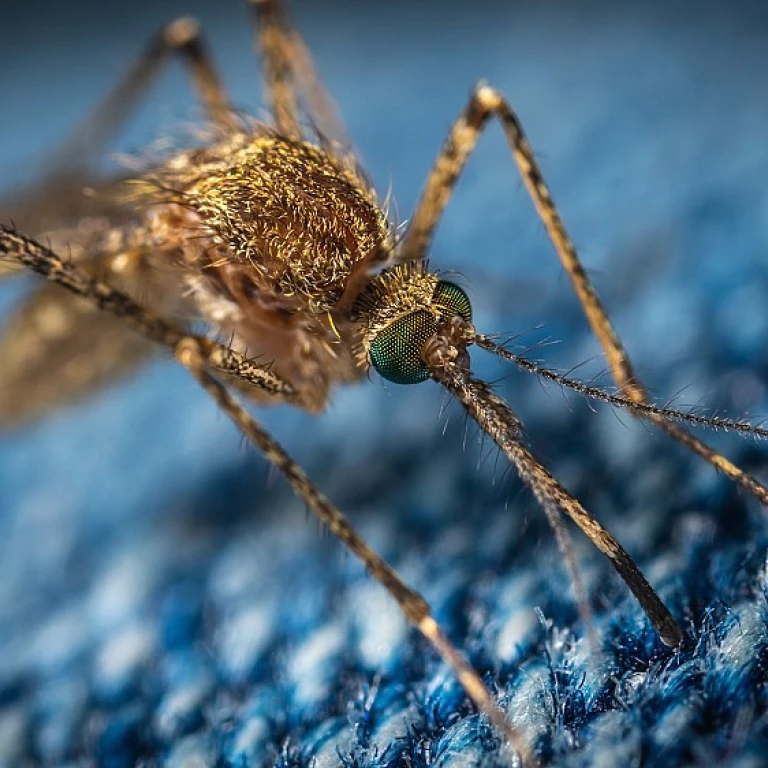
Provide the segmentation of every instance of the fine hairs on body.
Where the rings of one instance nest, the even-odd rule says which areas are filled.
[[[42,182],[1,225],[0,250],[5,276],[13,278],[21,264],[49,278],[8,323],[0,348],[5,363],[0,416],[9,427],[23,424],[124,376],[162,348],[174,355],[335,536],[353,551],[453,672],[476,709],[488,718],[509,758],[529,766],[537,764],[537,744],[505,712],[487,679],[468,664],[459,644],[448,640],[422,596],[379,557],[241,402],[292,405],[315,414],[326,407],[333,389],[378,374],[398,386],[433,380],[442,386],[500,449],[544,511],[571,576],[583,624],[595,650],[599,644],[564,520],[571,518],[608,559],[636,597],[662,642],[673,650],[687,640],[679,623],[617,540],[594,519],[528,448],[524,424],[489,384],[473,376],[470,357],[479,348],[592,399],[605,401],[660,428],[765,504],[768,492],[760,481],[687,431],[692,424],[766,437],[766,429],[743,422],[691,413],[651,402],[572,245],[514,107],[492,85],[477,84],[453,125],[406,227],[396,228],[355,156],[345,128],[313,65],[309,52],[280,1],[254,0],[253,8],[270,120],[255,119],[233,106],[196,21],[185,16],[162,28],[109,96],[68,142]],[[617,390],[598,389],[513,353],[474,323],[471,301],[461,282],[439,273],[439,253],[426,262],[433,234],[465,165],[488,124],[502,127],[508,149],[604,353]],[[198,141],[118,178],[97,178],[91,167],[166,60],[176,57],[184,63],[207,117]],[[53,319],[68,330],[66,335],[40,333]],[[205,323],[205,333],[189,326],[189,320]]]

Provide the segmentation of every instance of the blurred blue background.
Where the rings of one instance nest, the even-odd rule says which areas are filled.
[[[138,759],[272,762],[288,740],[282,765],[360,754],[378,745],[380,762],[417,761],[427,743],[435,754],[483,754],[490,742],[465,728],[474,722],[450,678],[404,626],[387,598],[316,524],[182,371],[161,359],[129,383],[0,440],[0,764],[18,765],[23,756],[51,766],[93,755],[104,764],[131,765]],[[734,416],[768,414],[765,291],[768,286],[768,96],[768,8],[758,3],[500,3],[292,3],[292,9],[382,198],[391,186],[401,220],[408,218],[434,156],[477,79],[484,79],[507,95],[523,122],[561,212],[641,377],[660,400],[707,406]],[[588,653],[577,643],[578,665],[552,637],[578,620],[554,546],[535,504],[435,384],[397,388],[373,376],[370,384],[338,391],[328,412],[316,418],[282,408],[263,412],[265,423],[383,554],[424,591],[453,636],[507,693],[510,709],[556,762],[587,765],[607,742],[672,765],[685,762],[655,723],[662,704],[624,696],[622,727],[591,733],[597,714],[616,711],[619,692],[596,684],[580,715],[551,713],[522,696],[544,662],[581,670]],[[520,413],[535,451],[635,555],[684,621],[700,630],[717,597],[747,626],[746,599],[756,634],[712,670],[734,661],[740,687],[720,703],[733,719],[739,702],[749,703],[737,756],[763,756],[759,716],[766,711],[750,676],[766,639],[759,601],[765,514],[702,464],[627,416],[588,406],[475,353],[476,367]],[[120,76],[155,28],[183,13],[198,16],[236,104],[263,115],[247,10],[241,3],[165,2],[18,6],[4,12],[5,36],[0,54],[0,184],[8,195],[35,177],[55,147]],[[469,165],[430,252],[434,267],[462,272],[483,332],[525,333],[523,346],[550,337],[564,342],[535,353],[550,365],[590,378],[606,366],[520,182],[498,126],[492,125]],[[159,136],[177,135],[200,116],[180,66],[170,65],[114,148],[134,153]],[[576,544],[606,637],[640,637],[629,658],[651,659],[660,653],[635,604],[580,537]],[[767,480],[764,446],[716,435],[715,445]],[[722,755],[723,741],[702,726],[700,711],[674,743],[702,743],[695,755]],[[607,651],[613,683],[638,673],[618,651],[632,644],[617,638]],[[0,286],[0,313],[23,300],[26,278]],[[718,613],[719,641],[732,637]]]

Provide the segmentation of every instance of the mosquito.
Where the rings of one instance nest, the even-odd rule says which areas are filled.
[[[685,422],[766,437],[768,430],[741,422],[683,412],[651,404],[570,240],[516,113],[501,93],[486,84],[477,85],[442,146],[404,234],[392,224],[350,148],[343,124],[317,73],[310,53],[279,0],[251,0],[272,123],[260,122],[233,109],[195,20],[181,17],[161,30],[110,94],[77,131],[29,207],[35,210],[34,238],[9,223],[0,226],[0,268],[10,275],[19,263],[49,279],[8,324],[0,348],[3,370],[0,421],[7,425],[26,421],[113,381],[145,361],[158,348],[168,349],[335,536],[360,560],[453,671],[473,703],[526,766],[536,765],[535,747],[509,719],[484,682],[438,625],[425,599],[374,552],[340,512],[241,403],[238,395],[257,405],[288,404],[316,414],[325,407],[335,386],[361,381],[372,371],[402,386],[432,379],[443,386],[505,455],[544,510],[578,588],[578,578],[562,515],[569,517],[606,556],[637,599],[663,643],[674,649],[684,638],[674,618],[629,555],[528,449],[518,415],[469,366],[472,345],[558,384],[625,410],[658,426],[767,505],[768,489],[685,429]],[[427,264],[431,239],[459,177],[487,124],[499,121],[521,177],[606,356],[618,393],[609,393],[557,373],[516,354],[475,328],[468,293]],[[132,176],[95,180],[88,166],[103,150],[167,59],[182,58],[209,121],[197,145],[176,151]],[[194,334],[174,319],[181,313],[207,324],[211,335]],[[590,611],[579,588],[576,597],[587,622]],[[40,333],[45,322],[68,331]]]

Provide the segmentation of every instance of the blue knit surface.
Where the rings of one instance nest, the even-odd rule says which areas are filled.
[[[137,377],[28,428],[0,435],[0,766],[237,766],[409,768],[510,765],[496,735],[431,648],[404,622],[393,601],[313,518],[181,369],[160,358]],[[561,558],[544,516],[500,455],[433,382],[408,388],[371,381],[338,392],[327,412],[316,418],[284,408],[260,412],[265,424],[385,558],[427,598],[450,638],[463,650],[544,764],[563,766],[760,766],[768,764],[768,566],[768,511],[656,429],[523,374],[477,350],[472,363],[522,417],[531,450],[627,548],[670,607],[687,636],[682,649],[667,650],[608,563],[575,528],[573,544],[594,611],[599,650],[590,648]],[[363,159],[383,197],[391,182],[401,221],[407,218],[438,148],[476,79],[484,78],[507,94],[522,119],[573,237],[641,377],[656,400],[742,418],[768,415],[768,132],[768,12],[758,4],[669,4],[632,11],[628,4],[478,4],[406,5],[298,3],[293,11],[347,117]],[[529,356],[610,388],[605,362],[522,186],[500,131],[493,126],[470,164],[431,249],[432,266],[459,272],[481,332],[520,335],[514,349],[537,345]],[[41,30],[28,19],[0,53],[0,91],[8,102],[0,160],[8,181],[27,178],[28,161],[53,144],[114,80],[156,25],[186,10],[200,15],[238,104],[258,112],[257,69],[250,55],[246,8],[172,2],[167,7],[102,20],[86,5]],[[195,115],[180,71],[168,72],[118,147],[130,152]],[[701,434],[733,461],[768,482],[767,446],[729,434]],[[5,315],[21,300],[29,283],[0,286],[0,311]],[[80,30],[78,56],[52,43]],[[26,79],[8,76],[10,59],[26,64]]]

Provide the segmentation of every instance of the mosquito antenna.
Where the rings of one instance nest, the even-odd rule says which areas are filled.
[[[768,438],[768,429],[749,423],[716,416],[708,417],[663,406],[637,401],[590,386],[580,381],[558,373],[524,357],[518,355],[495,342],[486,335],[478,334],[474,340],[478,346],[514,364],[523,370],[537,375],[574,391],[592,400],[599,401],[631,411],[642,417],[655,415],[671,421],[685,422],[708,428],[737,432],[759,438]]]
[[[469,370],[469,356],[465,347],[476,339],[471,323],[454,316],[450,321],[441,325],[437,333],[424,344],[421,354],[434,379],[445,387],[462,405],[483,431],[491,437],[514,465],[519,475],[545,510],[548,505],[569,516],[607,557],[635,596],[662,640],[667,646],[674,647],[681,643],[683,635],[670,612],[626,551],[539,462],[523,443],[522,425],[518,418],[505,402],[495,395],[488,384],[474,377]]]

